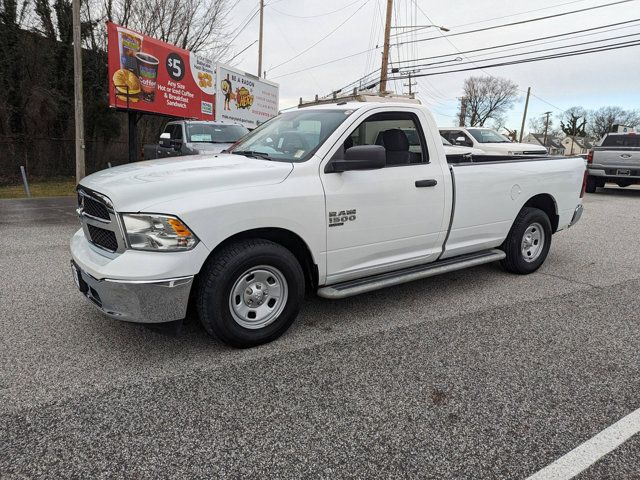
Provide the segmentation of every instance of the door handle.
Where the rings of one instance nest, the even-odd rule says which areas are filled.
[[[428,187],[432,187],[437,185],[437,181],[434,179],[428,179],[424,180],[419,180],[415,181],[415,185],[417,188]]]

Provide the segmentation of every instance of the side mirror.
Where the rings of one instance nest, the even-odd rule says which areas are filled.
[[[386,151],[383,146],[375,145],[360,145],[346,149],[343,160],[334,160],[329,163],[326,172],[341,172],[355,170],[367,170],[380,169],[386,167]]]
[[[165,147],[170,147],[170,133],[166,132],[160,135],[159,144],[160,146]]]
[[[460,136],[456,138],[455,141],[456,144],[461,144],[465,145],[467,143],[467,139],[463,136]]]
[[[171,144],[176,151],[180,151],[182,146],[182,140],[178,139],[174,139],[176,140],[171,140]]]

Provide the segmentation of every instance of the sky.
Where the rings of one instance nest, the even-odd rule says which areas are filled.
[[[382,47],[386,0],[265,0],[263,65],[267,78],[280,84],[280,109],[296,105],[299,98],[312,99],[315,94],[325,95],[352,82],[380,67]],[[629,48],[537,62],[419,78],[413,87],[422,103],[430,108],[440,126],[456,125],[456,113],[465,78],[472,75],[504,76],[519,85],[519,98],[507,116],[506,127],[520,130],[527,86],[532,92],[528,112],[528,119],[551,110],[556,117],[569,107],[580,106],[589,109],[615,105],[628,109],[640,109],[640,45]],[[423,57],[451,54],[461,58],[460,62],[475,61],[486,57],[471,57],[480,53],[461,55],[457,52],[586,29],[640,18],[640,0],[545,20],[446,38],[433,28],[397,35],[402,29],[392,29],[391,63]],[[393,26],[437,24],[448,28],[446,35],[611,3],[617,0],[550,0],[528,1],[464,0],[444,2],[433,0],[394,0]],[[230,31],[233,37],[241,26],[247,25],[233,43],[237,52],[258,39],[258,16],[247,24],[247,19],[257,8],[258,0],[237,0],[229,16]],[[537,46],[521,46],[517,49],[488,55],[497,56],[573,44],[638,33],[638,36],[604,42],[613,43],[640,39],[640,21],[606,32],[584,32],[583,36]],[[257,70],[257,43],[232,60],[236,67],[255,74]],[[390,82],[389,88],[399,93],[407,92],[406,81]],[[436,36],[433,40],[397,45],[393,43]],[[589,48],[585,45],[566,49]]]

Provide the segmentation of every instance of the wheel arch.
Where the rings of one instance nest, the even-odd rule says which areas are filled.
[[[542,194],[538,194],[530,198],[522,207],[523,208],[527,207],[538,208],[547,214],[551,223],[553,234],[557,231],[559,223],[559,217],[557,207],[557,203],[554,197],[546,192]]]
[[[236,233],[227,238],[218,244],[210,253],[208,258],[212,258],[216,253],[226,246],[239,240],[254,239],[259,239],[268,240],[278,244],[288,249],[296,258],[300,264],[304,272],[307,291],[315,291],[318,285],[319,279],[318,267],[315,261],[308,245],[299,235],[288,229],[276,227],[264,227],[260,228],[251,229]]]

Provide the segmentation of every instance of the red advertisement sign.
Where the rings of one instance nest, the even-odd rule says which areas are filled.
[[[215,90],[215,67],[212,61],[166,43],[112,23],[108,21],[108,51],[109,99],[111,107],[136,110],[180,117],[207,120],[214,120]]]

